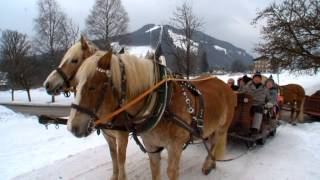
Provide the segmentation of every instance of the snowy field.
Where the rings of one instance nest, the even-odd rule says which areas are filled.
[[[11,91],[0,91],[0,103],[7,103],[24,104],[29,103],[27,104],[38,105],[69,105],[72,103],[73,99],[73,94],[68,98],[61,94],[61,95],[55,97],[56,102],[54,103],[51,102],[51,96],[47,94],[44,88],[39,88],[35,89],[32,89],[31,92],[31,103],[28,102],[28,99],[26,91],[22,90],[15,91],[14,96],[15,96],[15,100],[13,103],[11,100]]]
[[[51,97],[46,92],[44,88],[39,88],[37,89],[32,89],[31,94],[32,102],[30,103],[28,101],[26,91],[20,90],[15,92],[15,101],[11,102],[11,91],[0,91],[0,103],[27,103],[31,104],[40,105],[40,104],[45,105],[70,105],[73,100],[73,94],[68,98],[62,95],[56,96],[56,102],[51,104]],[[318,90],[320,90],[320,74],[315,75],[313,74],[291,74],[287,72],[282,72],[279,77],[279,85],[285,85],[291,83],[299,84],[305,88],[307,95],[311,95]],[[236,80],[244,75],[241,72],[236,74],[220,75],[216,76],[226,82],[230,77]],[[134,52],[142,54],[148,52],[148,47],[141,47],[129,47],[129,51],[130,49]],[[278,81],[277,74],[271,74],[277,83]],[[262,74],[268,77],[271,75],[269,74]]]
[[[112,171],[111,159],[103,137],[94,134],[84,139],[74,138],[64,125],[58,129],[51,125],[47,131],[43,126],[38,124],[36,117],[23,115],[12,111],[0,105],[0,145],[0,180],[5,180],[15,178],[22,179],[105,179],[111,175]],[[264,180],[277,179],[284,180],[307,179],[316,180],[320,179],[320,123],[315,122],[293,126],[286,124],[279,127],[277,136],[268,140],[265,146],[254,149],[235,161],[216,164],[218,168],[212,172],[209,177],[201,175],[201,166],[206,153],[203,147],[199,145],[190,146],[183,154],[180,173],[182,179],[192,180],[197,179],[227,179]],[[127,169],[128,179],[151,179],[147,155],[142,153],[131,139],[128,147]],[[309,95],[320,89],[320,75],[304,75],[298,76],[285,73],[280,74],[280,84],[296,83],[302,85]],[[51,97],[47,95],[43,88],[32,90],[33,103],[40,104],[50,104]],[[245,152],[245,148],[240,142],[230,142],[226,158],[234,157]],[[17,91],[15,103],[27,103],[27,97],[24,91]],[[10,91],[0,92],[0,102],[11,102]],[[66,98],[61,95],[56,98],[58,104],[70,104],[73,98]],[[217,76],[225,81],[229,78],[238,79],[242,74]],[[162,163],[162,173],[166,180],[166,162]],[[163,160],[167,159],[166,152],[163,152]]]

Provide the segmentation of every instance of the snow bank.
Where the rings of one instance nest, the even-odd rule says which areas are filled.
[[[229,141],[226,158],[236,157],[243,154],[240,158],[229,162],[217,162],[217,169],[212,171],[208,176],[201,175],[201,167],[206,155],[206,150],[201,144],[191,145],[183,152],[180,165],[180,179],[189,180],[198,180],[217,179],[232,180],[236,179],[253,180],[268,180],[272,179],[281,180],[299,180],[303,179],[314,180],[318,180],[320,177],[319,167],[320,169],[320,138],[318,138],[320,134],[320,123],[308,123],[295,126],[287,124],[280,126],[276,136],[268,139],[264,146],[259,146],[253,150],[247,151],[245,146],[242,142],[236,141]],[[21,176],[16,179],[45,179],[50,180],[59,179],[106,179],[112,175],[112,165],[107,146],[101,146],[94,149],[84,151],[76,155],[57,162],[51,165]],[[128,144],[126,167],[128,178],[132,180],[147,180],[151,179],[151,175],[148,158],[146,154],[142,153],[132,140]],[[166,150],[162,154],[161,172],[163,179],[167,179],[166,169],[168,156]],[[86,163],[82,164],[85,159]]]
[[[2,147],[0,149],[0,179],[10,179],[18,175],[53,163],[57,160],[62,159],[88,149],[96,147],[105,144],[105,140],[100,136],[92,135],[84,139],[76,139],[71,133],[67,131],[66,126],[61,126],[58,130],[53,126],[49,126],[48,130],[43,126],[38,123],[38,119],[34,116],[25,116],[14,112],[0,105],[0,143]]]
[[[15,91],[14,95],[15,97],[15,101],[13,102],[11,100],[11,91],[0,91],[0,103],[16,103],[24,104],[26,103],[36,105],[42,104],[51,105],[70,105],[73,101],[73,95],[72,95],[68,98],[61,94],[61,95],[55,97],[56,102],[55,103],[51,103],[51,96],[47,94],[45,89],[43,88],[38,88],[36,89],[31,89],[31,103],[28,102],[28,99],[26,91],[21,90]]]

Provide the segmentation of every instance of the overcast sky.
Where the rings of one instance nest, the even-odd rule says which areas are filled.
[[[255,17],[257,10],[262,9],[275,0],[193,0],[189,0],[193,6],[195,14],[203,19],[205,23],[202,29],[204,32],[216,38],[227,41],[237,46],[246,50],[252,54],[254,45],[259,41],[259,35],[260,27],[255,27],[250,24],[253,18]],[[168,23],[176,6],[181,5],[184,0],[122,0],[123,4],[129,15],[130,19],[129,32],[137,29],[148,23],[164,24]],[[0,29],[14,29],[32,36],[34,35],[33,28],[34,23],[33,20],[37,15],[37,0],[1,0],[0,13]],[[94,0],[57,0],[64,12],[70,17],[83,29],[85,20],[93,5]]]

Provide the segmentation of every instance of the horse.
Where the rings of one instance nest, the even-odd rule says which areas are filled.
[[[77,73],[76,78],[79,82],[77,87],[78,93],[73,105],[81,108],[72,108],[68,121],[68,128],[76,137],[86,137],[92,132],[93,122],[95,118],[107,115],[119,108],[119,99],[124,86],[126,97],[125,103],[140,95],[143,92],[157,83],[154,62],[131,55],[113,55],[111,51],[101,57],[97,56],[91,56],[88,61],[84,62]],[[205,80],[192,81],[192,84],[199,89],[205,99],[204,108],[204,120],[202,138],[208,138],[210,146],[206,157],[202,167],[202,172],[207,175],[212,169],[216,167],[215,160],[223,158],[224,153],[227,140],[227,133],[233,117],[235,107],[237,103],[235,93],[222,81],[214,77],[210,77]],[[190,132],[174,123],[171,116],[163,116],[160,121],[154,128],[140,134],[148,153],[153,180],[161,179],[160,174],[160,163],[161,155],[157,148],[165,148],[168,152],[168,163],[167,174],[170,180],[176,180],[179,176],[179,164],[184,145],[190,138]],[[180,117],[184,123],[191,124],[192,120],[192,116],[187,110],[190,105],[194,107],[199,105],[199,100],[188,91],[185,90],[178,82],[173,80],[171,83],[172,87],[171,92],[171,99],[166,108],[171,112]],[[134,106],[129,107],[122,113],[118,115],[122,118],[126,113],[134,117],[142,108],[146,107],[147,97],[145,97]],[[120,60],[125,68],[126,81],[125,85],[121,83],[123,76],[120,69]],[[131,120],[126,119],[126,123],[132,123]],[[116,121],[120,118],[116,117],[112,120]],[[188,97],[188,106],[186,97]]]
[[[51,95],[58,95],[62,91],[68,91],[70,87],[76,87],[77,83],[75,79],[75,75],[82,63],[86,61],[88,57],[93,55],[100,50],[96,46],[88,41],[82,36],[81,37],[80,41],[76,43],[67,51],[62,60],[60,64],[58,69],[51,72],[44,83],[47,93]],[[111,156],[113,165],[113,174],[111,178],[113,180],[118,180],[126,179],[125,166],[125,159],[127,146],[128,138],[128,133],[126,132],[107,130],[106,129],[101,131],[104,133],[102,133],[107,142],[109,146]]]
[[[289,106],[291,112],[290,115],[290,122],[294,124],[296,124],[296,122],[300,122],[300,123],[304,121],[304,109],[305,95],[305,91],[303,87],[297,84],[287,84],[289,85],[284,85],[279,87],[280,92],[280,96],[284,97],[283,98],[283,102],[279,104],[281,108],[286,104],[290,104],[290,108]],[[295,114],[295,118],[294,116]]]

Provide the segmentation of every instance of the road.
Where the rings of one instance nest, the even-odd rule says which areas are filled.
[[[49,116],[53,116],[62,117],[69,116],[70,108],[70,106],[60,106],[62,105],[56,106],[52,105],[48,106],[44,105],[30,105],[16,104],[4,103],[0,103],[0,105],[2,105],[16,112],[20,112],[24,114],[35,115],[37,116],[40,115],[44,114]]]

